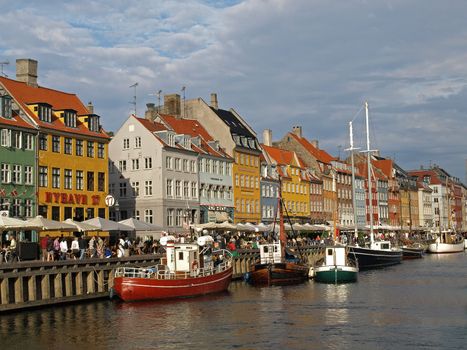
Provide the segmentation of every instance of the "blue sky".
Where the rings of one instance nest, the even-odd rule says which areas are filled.
[[[146,103],[157,102],[154,92],[175,93],[186,85],[186,98],[201,97],[208,101],[211,92],[217,92],[221,109],[233,107],[254,127],[261,141],[262,129],[273,129],[273,139],[278,139],[295,125],[302,125],[306,138],[319,140],[320,147],[335,155],[345,155],[343,149],[348,146],[348,122],[355,117],[356,142],[362,147],[364,113],[358,112],[366,99],[370,105],[372,148],[377,148],[383,156],[394,158],[405,170],[436,163],[464,182],[466,177],[467,137],[466,117],[467,109],[467,2],[459,0],[446,2],[430,0],[394,1],[346,0],[266,0],[226,1],[202,0],[159,1],[155,0],[125,1],[121,0],[101,1],[14,1],[0,0],[2,15],[0,19],[0,61],[10,60],[3,72],[14,79],[16,58],[33,58],[39,61],[39,84],[77,94],[85,103],[92,101],[107,130],[117,130],[132,110],[131,102],[134,91],[128,87],[137,81],[137,112],[143,116]]]

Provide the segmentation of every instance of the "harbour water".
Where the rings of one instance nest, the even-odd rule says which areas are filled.
[[[427,255],[422,259],[404,262],[400,265],[385,269],[361,272],[357,283],[344,285],[324,285],[311,281],[299,286],[254,288],[240,281],[232,282],[228,292],[213,296],[180,300],[144,303],[124,303],[106,300],[0,315],[0,349],[252,349],[467,349],[467,252],[448,255]]]

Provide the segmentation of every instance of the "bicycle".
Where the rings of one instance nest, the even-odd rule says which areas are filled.
[[[4,261],[7,263],[10,263],[15,261],[15,259],[18,263],[20,260],[19,256],[15,250],[13,250],[5,249],[3,253],[4,257]]]

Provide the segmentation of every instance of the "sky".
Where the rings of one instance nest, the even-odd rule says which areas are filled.
[[[382,156],[394,159],[403,169],[410,170],[437,164],[466,184],[467,134],[467,2],[462,0],[439,1],[435,0],[243,0],[141,0],[135,1],[113,0],[48,1],[0,0],[0,62],[8,61],[2,72],[15,79],[15,59],[32,58],[38,61],[38,81],[39,85],[77,94],[86,105],[91,100],[105,130],[116,131],[134,110],[133,99],[136,82],[136,112],[142,117],[147,103],[158,103],[157,91],[162,90],[162,94],[178,93],[188,99],[201,97],[209,103],[211,93],[217,92],[220,109],[234,108],[254,128],[261,142],[264,128],[272,129],[273,140],[278,140],[294,126],[302,126],[305,138],[319,140],[319,146],[334,156],[346,157],[349,144],[349,121],[353,121],[356,147],[366,148],[363,103],[368,100],[371,149],[377,149]]]

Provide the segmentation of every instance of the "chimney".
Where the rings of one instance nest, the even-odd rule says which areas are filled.
[[[38,61],[31,59],[16,59],[16,79],[19,81],[24,82],[28,85],[34,87],[38,87],[37,80],[37,71]]]
[[[154,121],[154,120],[156,116],[156,111],[155,104],[153,103],[147,103],[146,105],[147,109],[145,112],[145,119],[149,120]]]
[[[211,104],[210,106],[215,109],[217,110],[218,108],[218,104],[217,93],[211,93]]]
[[[164,113],[178,117],[182,116],[181,115],[181,104],[180,95],[178,94],[170,94],[168,95],[164,95]]]
[[[311,140],[310,142],[315,148],[319,149],[319,141],[317,140]]]
[[[302,138],[302,127],[300,126],[293,126],[292,130],[294,134],[301,138]]]
[[[89,103],[88,101],[87,109],[89,113],[90,114],[94,114],[94,107],[91,101]]]
[[[272,130],[270,129],[265,129],[263,132],[263,144],[267,146],[272,146]]]

